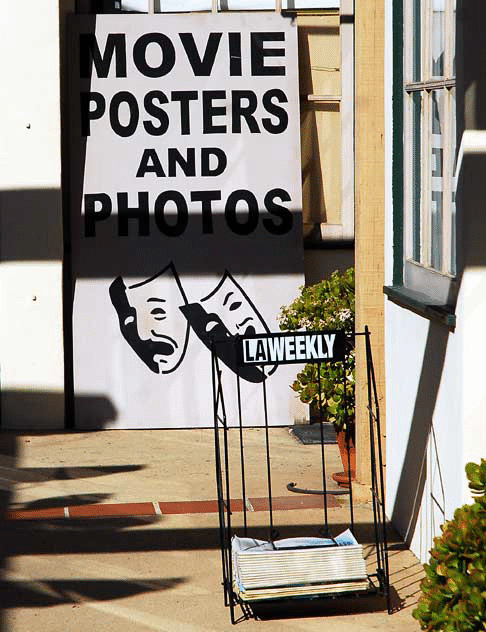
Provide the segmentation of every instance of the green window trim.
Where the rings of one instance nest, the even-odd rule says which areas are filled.
[[[432,297],[404,286],[404,144],[403,140],[404,120],[404,75],[403,64],[404,52],[403,37],[404,21],[403,0],[393,0],[393,28],[392,32],[393,60],[392,108],[393,118],[392,153],[392,188],[393,238],[393,258],[392,285],[383,287],[384,293],[390,301],[423,317],[454,329],[456,324],[454,305],[440,304]]]
[[[403,154],[403,51],[403,11],[402,0],[393,0],[393,80],[392,97],[393,127],[392,148],[393,152],[392,165],[393,229],[393,285],[398,286],[403,284],[403,250],[404,244],[403,225],[404,217],[403,213],[404,199],[403,181],[404,177]]]
[[[456,327],[456,318],[453,307],[446,305],[441,305],[435,304],[431,298],[419,292],[406,288],[402,285],[396,286],[385,286],[383,290],[388,299],[398,305],[432,321],[440,323],[452,329]]]

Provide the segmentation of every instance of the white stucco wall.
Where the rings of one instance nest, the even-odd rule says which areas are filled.
[[[385,299],[386,356],[387,480],[387,514],[421,561],[427,561],[434,536],[440,534],[440,524],[453,516],[454,510],[471,499],[464,470],[466,463],[486,458],[486,438],[484,415],[486,408],[486,365],[482,359],[486,345],[486,253],[484,246],[486,193],[486,141],[480,149],[476,132],[464,149],[460,184],[459,255],[461,273],[458,278],[459,290],[456,308],[456,329],[452,331]],[[393,168],[392,155],[392,47],[391,0],[386,1],[386,131],[386,284],[393,284],[393,218],[392,185]]]
[[[468,461],[480,462],[481,458],[486,458],[486,368],[482,356],[486,347],[486,266],[474,266],[466,269],[461,281],[462,335],[462,355],[461,362],[457,369],[463,381],[463,401],[462,412],[463,434],[463,460],[464,466]],[[471,497],[465,478],[463,484],[463,496],[464,502],[469,502]],[[477,211],[483,216],[484,206]]]
[[[450,333],[446,328],[393,303],[385,298],[386,426],[386,513],[414,552],[422,561],[426,560],[434,537],[439,531],[439,526],[450,514],[460,501],[462,488],[460,471],[461,451],[461,378],[456,368],[461,356],[460,332]],[[394,229],[393,222],[393,154],[392,150],[393,134],[392,99],[393,73],[392,42],[392,1],[386,0],[385,106],[386,206],[385,255],[386,259],[385,281],[388,286],[393,284]]]
[[[64,384],[62,310],[62,239],[60,131],[59,2],[55,0],[41,0],[31,3],[0,0],[0,57],[2,61],[2,80],[0,90],[0,256],[0,359],[2,398],[2,427],[62,427],[64,422]]]
[[[452,516],[454,509],[463,502],[464,477],[463,424],[463,373],[458,369],[462,364],[461,331],[451,333],[442,325],[430,321],[388,301],[386,309],[387,433],[387,515],[418,557],[425,562],[435,534],[440,534],[440,524]]]
[[[450,332],[442,325],[434,323],[388,301],[386,307],[387,438],[387,514],[421,560],[426,561],[435,536],[440,534],[440,524],[452,517],[455,509],[471,499],[465,474],[465,465],[471,461],[477,462],[486,457],[486,438],[484,412],[486,408],[486,368],[481,359],[481,350],[486,349],[486,270],[483,266],[466,267],[462,276],[456,311],[457,326],[454,332]]]

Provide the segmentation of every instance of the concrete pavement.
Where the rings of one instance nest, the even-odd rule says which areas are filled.
[[[360,632],[371,630],[417,632],[420,628],[410,614],[418,597],[418,583],[423,575],[422,566],[390,530],[390,576],[394,614],[388,616],[383,599],[377,597],[329,601],[295,602],[270,606],[258,612],[262,620],[246,620],[232,627],[222,594],[218,518],[211,503],[216,498],[212,430],[112,431],[32,434],[0,432],[0,480],[2,511],[10,511],[10,520],[3,520],[0,545],[2,565],[0,628],[1,632],[25,632],[32,629],[59,632],[95,630],[182,632],[227,632],[231,629],[266,632],[334,630],[341,632]],[[270,429],[273,495],[283,499],[273,516],[283,538],[295,535],[315,535],[323,519],[322,510],[313,503],[296,509],[296,498],[308,498],[288,493],[285,485],[291,481],[310,489],[320,488],[320,446],[300,444],[285,428]],[[258,500],[266,497],[263,429],[251,429],[245,433],[246,449],[247,495]],[[367,502],[356,504],[356,533],[371,567],[373,562],[371,511]],[[348,526],[350,514],[343,499],[328,511],[335,533]],[[248,520],[252,533],[264,536],[268,523],[267,511],[250,511]],[[230,443],[230,459],[234,462],[232,496],[242,498],[238,482],[238,456],[236,444]],[[337,445],[325,446],[329,473],[340,470]],[[235,525],[241,524],[241,512],[234,512]]]

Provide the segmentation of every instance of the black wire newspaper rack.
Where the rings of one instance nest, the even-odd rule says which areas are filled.
[[[212,370],[215,458],[224,603],[230,610],[231,623],[236,623],[236,607],[240,607],[245,619],[249,618],[257,605],[271,601],[368,596],[378,594],[386,599],[387,610],[391,613],[382,452],[379,409],[368,327],[362,332],[356,332],[351,335],[340,331],[270,333],[212,341]],[[342,368],[343,386],[346,379],[345,359],[354,351],[356,343],[364,341],[366,355],[373,532],[376,569],[370,573],[363,555],[363,549],[356,539],[351,472],[349,467],[349,485],[344,489],[335,489],[327,483],[322,411],[320,418],[321,438],[322,490],[302,489],[292,482],[287,483],[289,493],[322,495],[322,520],[317,537],[280,538],[274,523],[271,456],[265,370],[269,365],[295,363],[295,354],[281,352],[278,361],[265,355],[264,350],[276,345],[283,350],[299,345],[301,351],[309,350],[308,358],[299,353],[299,362],[337,362]],[[268,536],[266,540],[257,540],[249,536],[247,514],[249,508],[246,488],[245,469],[244,429],[252,424],[244,424],[241,391],[242,374],[248,380],[261,382],[263,409],[268,501]],[[238,536],[232,522],[232,508],[236,505],[230,491],[230,452],[228,435],[231,430],[237,434],[242,501],[238,508],[243,514]],[[333,536],[328,511],[331,496],[349,495],[349,528],[343,533]],[[237,420],[230,430],[225,402],[221,361],[235,372],[237,400]],[[318,348],[325,349],[326,336],[333,341],[333,354],[318,353]],[[287,345],[280,339],[292,336],[295,342]],[[348,435],[346,443],[349,457],[350,443]],[[305,339],[296,343],[296,335]],[[321,393],[319,369],[319,389]]]

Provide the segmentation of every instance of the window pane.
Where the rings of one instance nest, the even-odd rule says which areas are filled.
[[[406,209],[405,213],[406,261],[404,268],[404,282],[406,286],[438,296],[438,301],[449,300],[450,276],[456,276],[456,233],[455,182],[454,178],[457,147],[455,123],[455,92],[451,85],[455,74],[456,0],[402,0],[405,10],[404,41],[406,46],[405,69],[405,103],[404,116]],[[451,80],[444,86],[443,79]],[[432,274],[432,270],[441,274]]]
[[[309,236],[314,228],[322,223],[337,224],[342,224],[341,203],[341,196],[342,190],[340,184],[342,180],[341,167],[341,117],[338,104],[321,104],[311,103],[302,105],[301,118],[302,190],[304,233],[305,237]]]
[[[430,71],[433,79],[444,76],[445,48],[445,0],[432,0],[431,41],[431,50],[432,54]]]
[[[340,14],[336,12],[332,14],[319,16],[313,15],[298,15],[299,56],[299,77],[301,94],[326,95],[341,95],[341,82],[340,61],[341,57],[340,42]]]
[[[304,98],[301,104],[301,133],[302,187],[304,238],[315,237],[320,239],[322,223],[337,225],[342,225],[341,120],[340,101],[332,102],[306,101],[306,95],[341,96],[341,78],[340,61],[341,57],[339,12],[335,10],[332,14],[320,15],[298,15],[299,59],[299,79],[300,93]]]
[[[411,182],[412,222],[412,259],[417,262],[421,262],[421,190],[422,186],[421,177],[421,139],[422,95],[418,91],[411,94],[411,103],[412,111],[411,115],[412,127],[411,133],[412,141]]]
[[[454,152],[454,160],[452,161],[452,172],[451,177],[452,181],[451,200],[451,260],[449,266],[449,273],[454,276],[457,274],[456,261],[456,190],[457,184],[455,174],[457,163],[458,144],[456,136],[457,132],[456,121],[456,98],[455,89],[452,89],[450,97],[451,103],[451,136]]]
[[[443,176],[444,110],[444,90],[437,90],[431,92],[431,136],[430,159],[430,265],[437,270],[442,270],[443,249],[442,245],[443,235],[443,218],[444,180]]]
[[[412,26],[413,30],[411,41],[412,41],[412,81],[417,81],[421,80],[421,26],[422,22],[421,17],[421,0],[413,0],[412,22],[414,22]]]
[[[457,16],[456,9],[456,0],[452,0],[452,23],[451,27],[452,35],[452,42],[451,40],[452,51],[448,54],[452,54],[452,76],[455,77],[456,73],[456,23]]]

